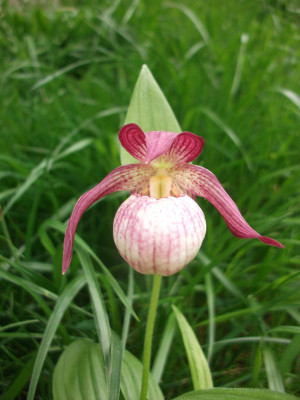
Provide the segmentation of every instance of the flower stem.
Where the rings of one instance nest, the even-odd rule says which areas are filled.
[[[143,361],[143,365],[142,384],[141,389],[140,400],[146,400],[147,398],[148,385],[149,375],[151,356],[151,352],[153,332],[156,313],[161,283],[161,279],[162,277],[158,275],[154,275],[153,279],[153,283],[151,296],[148,314],[145,336],[144,346]]]

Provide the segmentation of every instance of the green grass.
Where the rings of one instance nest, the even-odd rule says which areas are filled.
[[[153,348],[154,359],[163,339],[167,341],[171,331],[166,322],[174,304],[184,313],[209,357],[215,386],[282,388],[288,393],[300,395],[299,326],[300,320],[299,275],[300,221],[299,210],[300,198],[299,183],[300,51],[299,8],[296,1],[173,1],[90,1],[83,2],[3,2],[0,29],[0,114],[1,124],[0,145],[1,263],[0,332],[1,346],[0,389],[4,399],[26,399],[34,360],[38,350],[46,356],[38,381],[36,399],[50,400],[53,369],[65,345],[80,337],[98,339],[99,315],[93,313],[93,305],[100,301],[95,294],[90,301],[88,285],[84,286],[70,303],[61,319],[52,314],[55,305],[66,304],[66,295],[83,272],[80,259],[76,254],[66,276],[61,276],[63,225],[69,217],[76,199],[119,164],[118,130],[122,125],[133,88],[142,64],[147,64],[166,95],[183,129],[199,134],[205,138],[206,145],[198,162],[215,173],[253,227],[261,233],[283,242],[285,250],[267,247],[256,240],[241,240],[233,237],[217,211],[204,200],[198,200],[206,215],[208,230],[200,255],[179,274],[163,280]],[[128,295],[129,269],[118,254],[112,240],[112,223],[114,214],[126,195],[116,194],[102,200],[84,215],[78,233],[95,253],[94,267],[112,329],[127,340],[127,348],[141,359],[151,280],[134,273],[133,293]],[[176,330],[161,377],[161,386],[167,400],[193,388],[180,333]],[[49,348],[40,350],[41,337],[50,333],[46,325],[51,317],[59,325],[47,337]],[[129,321],[130,301],[140,321],[132,317],[127,335],[123,320]],[[102,261],[115,280],[100,265]]]

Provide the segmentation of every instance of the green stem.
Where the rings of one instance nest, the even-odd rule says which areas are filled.
[[[161,283],[161,279],[162,277],[158,275],[154,275],[153,280],[153,284],[150,303],[149,307],[147,323],[146,328],[144,345],[143,362],[143,367],[142,384],[141,389],[140,400],[146,400],[147,398],[148,385],[149,375],[151,356],[151,352],[153,332],[156,313]]]

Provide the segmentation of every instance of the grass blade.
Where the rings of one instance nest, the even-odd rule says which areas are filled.
[[[294,337],[288,345],[283,353],[279,364],[280,370],[283,375],[291,373],[292,367],[292,365],[296,358],[299,357],[300,341],[300,335],[295,335]]]
[[[208,346],[208,352],[207,356],[208,362],[209,364],[212,358],[215,338],[215,328],[216,330],[215,321],[215,312],[214,295],[212,279],[210,272],[205,275],[205,287],[206,291],[208,308],[209,320],[209,325]]]
[[[20,372],[14,381],[10,386],[7,391],[4,392],[1,397],[1,400],[14,400],[28,381],[30,379],[35,358],[35,355],[29,359]]]
[[[273,328],[268,331],[271,332],[281,332],[293,334],[300,334],[300,327],[296,326],[279,326],[274,328]]]
[[[50,346],[53,338],[60,322],[67,308],[73,299],[76,295],[86,283],[85,277],[80,276],[70,282],[61,295],[58,300],[47,324],[42,341],[39,347],[33,370],[28,393],[27,400],[34,400],[36,389],[41,371]]]
[[[85,275],[89,290],[94,314],[95,318],[95,322],[99,340],[100,345],[103,353],[103,357],[105,366],[105,369],[108,373],[110,362],[111,332],[108,317],[103,300],[101,291],[99,286],[97,280],[92,263],[88,255],[82,250],[78,250],[77,253]]]
[[[189,8],[186,6],[182,4],[171,3],[167,3],[167,6],[170,7],[179,9],[182,13],[186,15],[186,16],[193,24],[202,37],[205,43],[208,44],[210,40],[210,37],[208,32],[204,25],[197,15]]]
[[[269,389],[280,392],[284,392],[284,386],[281,374],[276,364],[275,358],[273,353],[271,349],[268,347],[263,347],[263,355],[266,371],[268,382]]]
[[[278,88],[276,91],[281,94],[285,96],[287,98],[300,110],[300,99],[299,95],[298,95],[293,91],[288,89],[282,88]]]
[[[101,268],[110,285],[120,300],[129,311],[136,320],[139,320],[138,316],[137,316],[132,307],[120,285],[108,269],[103,263],[100,259],[95,253],[81,237],[76,233],[75,240],[75,250],[77,251],[78,248],[84,251],[92,257],[97,263]],[[59,221],[54,219],[50,219],[45,221],[41,228],[41,231],[46,231],[49,227],[60,232],[64,235],[66,226]],[[46,235],[44,233],[43,238],[46,239]]]
[[[31,170],[31,171],[23,184],[20,185],[16,190],[14,194],[7,204],[3,210],[3,215],[5,215],[11,208],[30,187],[41,177],[47,167],[47,160],[43,160],[41,163]]]
[[[168,318],[165,329],[163,333],[162,338],[160,342],[159,348],[156,355],[151,372],[154,379],[157,383],[159,383],[163,374],[167,359],[174,335],[176,326],[175,321],[174,314],[171,314]]]
[[[242,74],[243,67],[245,59],[246,50],[247,44],[249,40],[249,35],[248,35],[244,33],[241,36],[241,43],[238,57],[234,76],[230,92],[230,96],[235,96],[237,93],[240,85]]]
[[[64,67],[45,77],[38,81],[32,86],[31,90],[33,91],[45,85],[64,74],[81,66],[89,64],[96,61],[94,59],[88,60],[90,59],[86,60],[82,60],[75,63],[73,63]]]
[[[120,388],[121,372],[122,360],[123,356],[122,343],[120,339],[117,335],[112,335],[111,340],[110,364],[109,377],[109,400],[119,400]]]
[[[131,317],[130,309],[126,308],[125,313],[123,325],[122,336],[122,346],[123,352],[125,349],[128,335]],[[133,302],[134,286],[134,271],[131,267],[129,270],[128,287],[128,291],[127,296],[129,303],[131,307]]]
[[[210,370],[206,359],[201,348],[197,339],[191,327],[181,312],[174,306],[172,306],[174,312],[181,332],[188,360],[192,378],[193,384],[195,390],[209,388],[213,387],[212,379]]]
[[[249,170],[253,169],[252,168],[250,161],[244,149],[241,141],[234,131],[214,112],[211,110],[205,107],[201,107],[201,111],[211,119],[223,132],[227,135],[240,151],[242,154]]]

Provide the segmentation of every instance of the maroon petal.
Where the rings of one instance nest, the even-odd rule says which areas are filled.
[[[118,167],[110,173],[96,186],[81,196],[75,205],[66,230],[64,241],[62,271],[63,275],[67,270],[70,264],[72,257],[72,252],[75,233],[78,223],[82,215],[90,206],[101,198],[111,193],[118,191],[124,191],[138,189],[144,185],[146,185],[152,172],[151,168],[141,164],[130,164]]]
[[[140,127],[136,124],[130,123],[121,128],[119,135],[119,139],[122,145],[133,157],[142,162],[148,164],[154,159],[168,151],[173,142],[174,138],[178,135],[177,133],[160,131],[152,131],[144,133]]]
[[[166,154],[172,156],[176,162],[190,162],[196,158],[202,151],[204,144],[204,139],[190,132],[183,132],[179,134],[173,132],[157,131],[143,132],[141,128],[136,124],[130,123],[121,128],[119,135],[119,139],[122,145],[133,157],[142,162],[148,164],[153,160],[161,155]]]
[[[119,139],[121,144],[124,148],[126,150],[135,158],[140,161],[144,162],[146,155],[147,149],[146,144],[146,140],[145,135],[141,128],[137,124],[131,123],[122,127],[119,133]]]
[[[231,232],[236,236],[240,238],[257,238],[266,244],[278,247],[284,247],[281,243],[271,238],[262,236],[253,229],[251,227],[245,220],[241,214],[237,206],[224,189],[214,174],[208,170],[202,167],[190,164],[186,164],[181,168],[174,172],[174,176],[176,176],[178,184],[183,188],[198,196],[203,197],[213,204],[223,217]]]
[[[178,135],[174,140],[170,148],[167,153],[168,154],[176,158],[176,162],[184,162],[188,163],[192,161],[199,156],[204,146],[204,139],[201,137],[189,132],[183,132]]]

